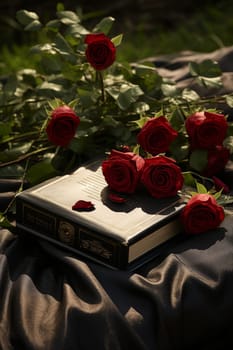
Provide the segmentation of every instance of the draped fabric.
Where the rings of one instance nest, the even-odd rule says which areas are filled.
[[[198,236],[188,236],[176,243],[170,242],[160,255],[133,271],[115,271],[49,243],[33,237],[14,234],[5,229],[0,229],[0,350],[7,350],[145,350],[180,350],[185,349],[214,350],[231,349],[233,345],[233,217],[229,212],[220,228]],[[0,205],[2,210],[7,205],[17,185],[10,181],[0,181]],[[224,176],[232,188],[232,170],[230,167]],[[232,49],[222,52],[221,59],[232,54]],[[181,66],[186,70],[186,65],[180,63],[174,70],[174,75]],[[171,61],[170,56],[165,63],[167,70]],[[193,59],[202,56],[193,52]],[[181,56],[177,56],[177,61],[181,61]],[[165,62],[165,58],[160,58],[160,62]]]

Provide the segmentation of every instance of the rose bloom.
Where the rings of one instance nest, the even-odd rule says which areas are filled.
[[[172,141],[177,137],[178,133],[172,128],[170,124],[164,116],[161,116],[157,118],[152,118],[147,121],[141,129],[137,136],[137,141],[145,151],[153,155],[156,155],[160,153],[165,153],[169,148]]]
[[[99,33],[95,34],[88,34],[85,39],[85,43],[87,44],[86,52],[85,52],[87,60],[96,70],[103,70],[107,68],[112,65],[115,60],[116,56],[116,48],[112,41],[104,34],[102,33]]]
[[[230,155],[230,153],[228,149],[222,146],[217,146],[213,149],[208,150],[208,156],[206,168],[202,171],[202,175],[209,177],[211,177],[221,172],[225,167],[229,159]]]
[[[117,192],[126,193],[134,193],[139,182],[140,174],[142,168],[144,164],[144,159],[141,157],[131,152],[124,152],[113,150],[112,151],[108,158],[102,162],[102,171],[106,181],[110,189]]]
[[[174,196],[176,195],[178,190],[182,188],[184,180],[180,167],[176,165],[175,161],[173,159],[163,156],[157,156],[145,159],[145,165],[144,165],[141,177],[141,181],[147,189],[152,196],[156,198],[162,198]]]
[[[215,113],[207,112],[197,112],[191,115],[186,119],[185,124],[186,129],[190,139],[191,148],[194,149],[200,148],[201,149],[208,149],[212,148],[217,145],[222,145],[223,140],[226,136],[228,125],[226,119],[224,115]]]
[[[80,122],[80,118],[75,114],[74,110],[69,107],[64,105],[56,108],[52,111],[51,118],[47,125],[46,130],[49,141],[58,146],[67,146],[76,133],[76,130]]]
[[[181,213],[181,220],[184,227],[185,232],[189,234],[196,234],[203,233],[211,229],[217,228],[224,219],[225,215],[222,207],[218,205],[215,199],[212,195],[208,194],[197,194],[191,198],[183,209]]]

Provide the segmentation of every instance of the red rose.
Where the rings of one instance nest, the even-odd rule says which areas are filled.
[[[88,34],[85,39],[85,43],[88,45],[85,53],[86,55],[87,61],[97,70],[103,70],[107,68],[112,65],[112,64],[115,60],[116,56],[116,48],[114,44],[112,42],[106,35],[102,33],[97,33],[99,34]]]
[[[222,146],[216,146],[215,148],[208,151],[208,156],[206,168],[202,171],[202,174],[208,177],[210,177],[217,174],[222,171],[225,167],[229,159],[230,155],[230,153],[228,149]]]
[[[145,151],[151,153],[149,154],[156,155],[168,151],[170,145],[173,140],[177,137],[178,133],[172,128],[170,124],[164,116],[161,116],[157,118],[152,118],[147,121],[144,125],[140,131],[137,136],[137,141]]]
[[[215,199],[212,195],[208,194],[197,194],[192,197],[183,209],[181,213],[181,220],[184,226],[185,232],[189,234],[197,234],[205,232],[208,230],[217,228],[224,219],[225,215],[222,207],[218,205]]]
[[[141,181],[147,189],[152,196],[156,198],[170,197],[176,195],[178,190],[182,188],[184,180],[181,170],[176,164],[174,160],[164,156],[158,156],[154,157],[145,159],[145,165],[144,165],[141,177]]]
[[[228,125],[225,116],[221,114],[206,112],[197,112],[187,117],[185,124],[186,129],[190,139],[191,148],[196,149],[198,148],[203,149],[209,149],[221,144],[226,136]]]
[[[109,186],[109,188],[117,192],[128,193],[132,193],[135,191],[138,184],[141,170],[144,164],[143,158],[130,152],[121,152],[113,149],[108,159],[102,162],[102,171],[106,181]]]
[[[67,146],[71,140],[74,136],[77,128],[80,122],[79,117],[75,114],[74,110],[67,106],[60,106],[53,110],[52,115],[51,113],[51,118],[48,123],[46,130],[49,140],[54,144],[60,146]]]

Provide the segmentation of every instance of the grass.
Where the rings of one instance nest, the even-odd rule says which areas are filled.
[[[221,47],[233,45],[233,39],[232,35],[233,31],[233,16],[230,14],[233,13],[233,4],[226,5],[227,1],[218,6],[208,7],[197,13],[187,21],[177,24],[174,28],[170,29],[162,26],[158,27],[154,26],[154,29],[148,32],[147,33],[139,30],[135,33],[124,34],[124,38],[119,53],[119,59],[131,61],[157,55],[175,53],[184,50],[189,50],[203,52],[210,52]]]
[[[131,62],[139,60],[149,56],[174,53],[184,50],[190,50],[202,52],[210,52],[221,47],[233,45],[233,16],[230,15],[233,13],[233,5],[230,1],[222,0],[217,4],[203,8],[192,16],[187,20],[180,23],[175,23],[172,29],[168,28],[161,23],[145,30],[147,26],[146,23],[137,24],[137,28],[128,31],[126,26],[116,18],[116,24],[121,28],[126,28],[123,32],[124,37],[121,45],[118,49],[118,60]],[[37,62],[35,57],[28,55],[29,44],[17,45],[15,42],[0,48],[0,75],[8,74],[22,68],[34,68]]]

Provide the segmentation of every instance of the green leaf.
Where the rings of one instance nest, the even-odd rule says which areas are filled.
[[[145,116],[140,116],[140,119],[133,121],[133,123],[135,123],[138,127],[139,128],[141,129],[144,125],[150,118],[151,117]]]
[[[31,142],[24,142],[26,143],[21,143],[15,146],[10,149],[6,150],[5,151],[0,153],[0,161],[4,162],[8,162],[8,161],[16,159],[22,155],[28,152],[31,146]]]
[[[134,102],[136,102],[139,96],[143,95],[143,91],[141,89],[138,85],[134,85],[128,86],[130,85],[123,84],[120,89],[120,93],[117,99],[117,103],[120,108],[120,109],[125,110]]]
[[[228,95],[227,97],[226,95],[226,102],[229,107],[233,108],[233,96],[232,95]]]
[[[4,136],[9,135],[9,134],[11,130],[11,124],[6,122],[1,122],[0,120],[0,137]]]
[[[169,149],[172,155],[176,160],[178,162],[180,162],[188,158],[189,151],[189,147],[188,138],[183,134],[178,134],[178,135],[173,141],[171,144]]]
[[[94,27],[93,32],[97,33],[100,32],[105,33],[103,34],[107,35],[111,29],[112,25],[115,20],[113,17],[109,16],[104,18]]]
[[[69,148],[63,149],[65,148],[59,148],[54,157],[52,158],[51,163],[54,169],[56,169],[56,171],[64,173],[71,170],[76,164],[77,163],[76,154],[73,150],[70,149],[70,145],[69,144]],[[72,142],[75,138],[71,141]]]
[[[38,15],[34,12],[32,12],[25,10],[20,10],[16,12],[16,17],[19,22],[20,23],[25,26],[29,25],[32,22],[39,19]]]
[[[220,194],[222,195],[218,198],[217,197],[217,201],[219,205],[224,205],[222,206],[226,205],[231,204],[233,203],[233,196],[231,195]]]
[[[10,230],[13,234],[15,231],[15,227],[7,218],[1,211],[0,214],[0,227]]]
[[[136,144],[133,149],[132,152],[139,155],[140,153],[140,145],[138,144]]]
[[[47,22],[46,27],[47,28],[54,30],[57,30],[60,26],[60,21],[56,19],[54,20],[50,20],[52,21]]]
[[[208,59],[209,60],[204,60],[204,61],[200,63],[192,62],[189,63],[189,69],[192,76],[199,76],[211,78],[217,77],[221,76],[221,70],[217,62],[213,61]]]
[[[72,48],[63,36],[59,33],[57,33],[57,34],[54,41],[55,45],[54,48],[56,48],[57,52],[67,59],[68,60],[73,63],[76,63],[77,59]]]
[[[169,116],[169,120],[173,128],[178,131],[179,130],[182,128],[183,128],[185,121],[185,117],[183,112],[182,109],[178,108],[176,108],[172,113],[170,117]]]
[[[215,77],[211,78],[200,76],[199,76],[197,80],[201,85],[203,85],[208,88],[220,88],[222,85],[222,81],[221,77]]]
[[[90,33],[86,28],[79,24],[73,24],[71,27],[70,25],[66,32],[71,38],[74,38],[79,39],[81,36],[86,35]]]
[[[25,25],[25,30],[28,31],[35,31],[39,30],[42,26],[41,22],[39,20],[35,20],[31,22],[26,26]]]
[[[105,90],[114,100],[118,100],[116,99],[118,98],[120,93],[120,89],[118,87],[114,86],[109,86],[111,87],[106,87]]]
[[[13,164],[13,165],[2,167],[4,168],[0,168],[0,176],[1,178],[18,179],[22,178],[22,177],[24,174],[24,168],[21,166],[17,164]]]
[[[41,64],[43,68],[45,73],[48,74],[52,74],[61,72],[62,68],[62,64],[60,59],[61,58],[56,55],[54,55],[44,54],[41,58]]]
[[[57,175],[58,175],[58,173],[53,167],[51,164],[51,159],[49,158],[35,164],[28,169],[27,174],[27,179],[32,186],[41,182]]]
[[[60,2],[58,2],[56,8],[58,13],[59,11],[61,11],[59,12],[64,11],[64,4]]]
[[[115,46],[116,47],[120,45],[122,41],[123,35],[124,34],[119,34],[121,35],[118,35],[111,39],[111,40]]]
[[[196,185],[197,193],[199,193],[203,194],[208,193],[208,191],[206,187],[202,184],[197,181],[196,180]]]
[[[161,85],[161,89],[164,95],[165,96],[169,97],[173,97],[173,96],[177,95],[178,91],[176,85],[174,84],[165,84],[165,83]]]
[[[183,172],[182,175],[183,173],[184,182],[185,186],[190,187],[195,187],[196,185],[196,181],[191,172],[187,171],[189,172]]]
[[[138,102],[137,101],[134,105],[134,108],[133,108],[136,113],[138,114],[142,114],[148,111],[149,109],[150,111],[150,107],[149,104],[146,103],[142,101]]]
[[[49,97],[47,98],[61,97],[63,90],[63,86],[58,84],[47,82],[45,82],[36,88],[38,89],[36,89],[39,95]]]
[[[78,94],[78,98],[80,99],[82,105],[86,108],[87,108],[93,105],[97,100],[100,95],[98,91],[93,89],[91,86],[89,90],[87,89],[78,88],[77,90]]]
[[[182,98],[186,100],[187,101],[197,101],[200,97],[196,92],[196,91],[186,88],[182,91]]]
[[[217,200],[221,198],[222,193],[223,189],[221,189],[221,190],[213,194],[212,194],[215,199]]]
[[[53,55],[57,52],[56,51],[53,46],[52,44],[48,43],[44,44],[40,44],[33,46],[30,50],[31,53],[36,54],[40,54],[44,52],[46,52],[50,54],[54,54]]]
[[[75,12],[71,11],[63,10],[65,11],[61,11],[57,12],[57,16],[63,24],[69,25],[72,24],[78,23],[80,22],[80,18],[79,17]]]
[[[228,148],[231,154],[233,154],[233,136],[229,136],[223,141],[223,145],[227,148]]]
[[[191,168],[199,172],[202,172],[205,168],[207,164],[208,160],[208,151],[206,150],[195,150],[191,153],[190,160],[190,164]]]

